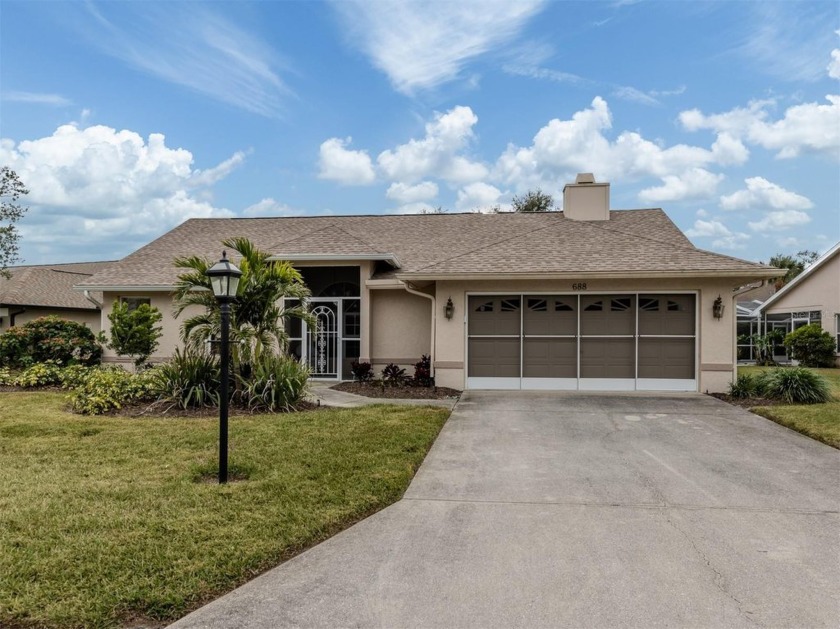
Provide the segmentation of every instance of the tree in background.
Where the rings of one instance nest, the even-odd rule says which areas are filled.
[[[529,191],[523,196],[514,196],[511,203],[513,211],[518,212],[546,212],[554,209],[554,202],[553,198],[550,194],[544,193],[539,188],[535,191]]]
[[[18,249],[19,234],[16,229],[15,224],[23,215],[28,208],[18,203],[20,197],[30,193],[21,181],[16,172],[7,166],[3,166],[0,170],[0,276],[9,277],[7,267],[18,260]]]
[[[776,291],[788,283],[805,270],[811,264],[819,258],[819,253],[808,250],[803,250],[798,252],[795,256],[784,254],[778,254],[770,258],[769,265],[783,269],[787,269],[787,273],[782,277],[776,279],[775,283]]]
[[[147,304],[142,304],[131,310],[126,302],[117,301],[113,305],[112,312],[107,316],[111,324],[109,346],[120,356],[127,356],[134,359],[135,367],[141,367],[158,347],[158,342],[162,334],[162,328],[156,324],[161,322],[162,316],[159,310]]]

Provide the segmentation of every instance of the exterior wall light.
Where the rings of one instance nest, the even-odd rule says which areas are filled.
[[[713,314],[714,318],[718,319],[722,319],[725,307],[723,303],[722,297],[719,295],[713,303]]]
[[[444,312],[446,319],[451,320],[454,315],[454,306],[451,297],[449,297],[445,305]]]
[[[213,293],[220,305],[221,321],[221,331],[220,350],[221,356],[220,427],[219,450],[219,484],[227,483],[228,477],[228,407],[229,365],[230,359],[229,350],[230,302],[236,297],[239,281],[243,272],[226,258],[226,252],[223,252],[222,259],[206,271],[206,275],[210,278]]]

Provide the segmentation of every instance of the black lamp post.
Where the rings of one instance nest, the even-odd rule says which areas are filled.
[[[235,297],[242,272],[226,258],[226,252],[223,251],[222,259],[205,272],[210,279],[213,292],[220,305],[221,319],[221,341],[220,345],[221,359],[220,423],[219,458],[219,484],[225,484],[228,479],[228,423],[229,347],[230,303]]]

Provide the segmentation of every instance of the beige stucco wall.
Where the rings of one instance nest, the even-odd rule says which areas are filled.
[[[821,324],[823,329],[836,335],[834,316],[840,312],[840,253],[836,253],[834,257],[783,294],[767,308],[766,313],[771,314],[818,310],[822,310],[822,317]]]
[[[181,323],[190,316],[200,313],[203,309],[196,307],[190,308],[175,319],[173,312],[173,304],[171,294],[167,292],[155,293],[123,293],[105,292],[103,301],[102,318],[102,329],[107,335],[110,330],[110,322],[107,317],[111,313],[114,302],[119,300],[120,296],[133,297],[148,297],[151,301],[151,306],[156,307],[162,314],[161,326],[163,334],[159,341],[158,349],[150,359],[151,362],[162,362],[171,356],[176,348],[181,347],[180,334]],[[103,362],[129,364],[133,362],[128,357],[118,357],[112,349],[105,348],[103,354]]]
[[[641,291],[660,292],[694,290],[698,291],[699,391],[720,392],[725,391],[733,376],[735,359],[734,329],[735,323],[732,290],[739,280],[699,280],[690,278],[683,280],[586,280],[586,294]],[[575,294],[570,280],[549,281],[529,280],[525,281],[464,281],[438,282],[436,289],[438,307],[436,311],[437,319],[435,374],[437,385],[461,389],[465,386],[464,358],[466,342],[465,297],[467,292],[510,293],[515,294],[521,292]],[[720,320],[713,318],[712,305],[718,295],[724,296],[724,317]],[[444,318],[442,306],[450,296],[455,307],[455,315],[451,321]]]
[[[64,319],[81,323],[92,330],[96,335],[100,330],[100,315],[99,311],[74,310],[54,308],[41,308],[27,307],[25,311],[15,317],[15,326],[21,326],[28,322],[41,317],[53,315]],[[10,317],[3,317],[0,323],[0,332],[8,330],[10,322]],[[15,311],[15,307],[10,307],[10,310]]]
[[[407,369],[407,375],[413,374],[413,366],[423,354],[429,354],[431,345],[431,300],[409,293],[403,289],[379,290],[370,290],[370,315],[371,331],[370,342],[371,354],[370,359],[377,373],[386,363],[394,362]]]

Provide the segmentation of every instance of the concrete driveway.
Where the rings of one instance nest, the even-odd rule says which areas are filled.
[[[463,396],[403,500],[177,622],[175,627],[838,627],[840,621],[840,452],[703,395],[596,395],[576,393],[474,392]]]

